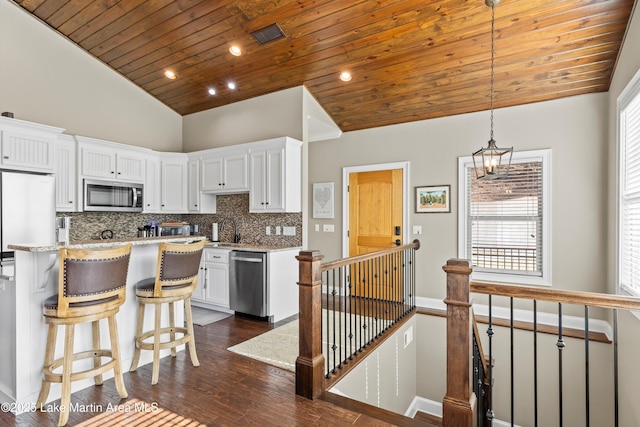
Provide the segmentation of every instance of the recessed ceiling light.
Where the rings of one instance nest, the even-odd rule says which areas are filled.
[[[213,96],[214,95],[216,94],[216,90],[213,88],[209,88],[207,92],[208,92],[208,94]]]
[[[229,47],[229,52],[234,56],[240,56],[242,55],[242,51],[240,47],[236,45],[233,45]]]
[[[236,84],[233,82],[228,82],[227,87],[232,90],[235,90],[236,88]]]
[[[169,70],[165,70],[164,73],[165,77],[166,77],[173,80],[177,78],[177,76],[173,71]]]
[[[347,82],[351,80],[352,78],[351,74],[349,72],[345,71],[340,74],[340,79],[345,82]]]

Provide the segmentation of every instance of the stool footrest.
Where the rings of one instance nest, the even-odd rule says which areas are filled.
[[[183,334],[183,337],[164,342],[160,342],[158,348],[162,350],[163,349],[173,348],[188,342],[193,338],[188,332],[187,328],[181,327],[164,327],[159,330],[159,335],[164,335],[174,333]],[[153,342],[149,343],[144,341],[153,337],[156,332],[152,330],[144,333],[136,338],[136,344],[140,349],[147,350],[153,350],[154,346]]]
[[[111,350],[92,350],[73,354],[72,361],[98,357],[110,357],[109,361],[98,366],[85,370],[77,372],[72,372],[70,377],[71,381],[75,381],[84,379],[94,377],[114,368],[117,362],[113,358]],[[64,358],[58,358],[50,365],[45,367],[43,374],[45,380],[49,382],[62,383],[62,374],[52,372],[61,367],[64,362]]]

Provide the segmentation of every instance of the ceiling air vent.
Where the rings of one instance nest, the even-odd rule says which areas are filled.
[[[284,32],[282,30],[277,23],[275,23],[268,26],[251,33],[251,34],[256,40],[260,45],[262,45],[271,41],[276,40],[285,36]]]

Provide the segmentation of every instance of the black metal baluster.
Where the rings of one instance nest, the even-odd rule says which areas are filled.
[[[353,275],[354,271],[353,266],[349,267],[344,266],[345,269],[349,268],[350,272],[347,277],[348,285],[348,302],[349,324],[349,359],[351,360],[353,356],[354,352],[354,329],[353,325],[354,321],[354,312],[353,308],[355,296],[353,294]]]
[[[361,284],[361,292],[359,292],[358,326],[359,340],[359,345],[358,352],[361,352],[364,344],[364,330],[365,330],[363,317],[364,313],[364,306],[366,301],[364,297],[366,293],[366,277],[364,277],[364,265],[362,261],[358,263],[359,276],[359,280]]]
[[[339,362],[337,352],[336,338],[337,334],[336,327],[336,279],[335,274],[336,270],[334,268],[332,271],[332,286],[331,295],[332,301],[331,312],[331,316],[333,319],[333,329],[332,337],[331,341],[332,343],[331,347],[333,352],[333,366],[332,373],[334,374],[338,373],[336,367],[339,367]]]
[[[563,423],[563,390],[562,357],[562,350],[564,349],[565,345],[562,334],[562,303],[558,303],[558,339],[557,343],[558,353],[558,361],[559,365],[558,367],[559,377],[558,381],[559,393],[559,423],[560,427],[562,427]]]
[[[533,300],[533,334],[534,344],[533,342],[534,350],[534,414],[534,426],[537,427],[538,425],[538,367],[537,334],[537,300]]]
[[[327,312],[326,321],[326,325],[325,330],[327,335],[326,339],[327,343],[326,355],[327,361],[327,365],[326,378],[331,378],[330,355],[330,350],[329,327],[329,316]],[[329,271],[322,273],[323,280],[322,280],[324,288],[326,285],[326,300],[325,305],[327,310],[329,310],[329,279],[328,281],[329,275]]]
[[[511,425],[514,426],[514,361],[514,310],[513,297],[510,297],[510,401],[511,421]]]
[[[590,412],[589,375],[589,307],[585,305],[585,328],[584,326],[585,332],[584,340],[585,342],[585,396],[586,422],[585,426],[589,427],[590,423]]]
[[[489,339],[489,378],[491,394],[491,406],[487,409],[486,416],[488,425],[491,426],[494,418],[494,413],[492,409],[493,403],[493,373],[492,375],[493,367],[493,337],[494,333],[492,325],[492,295],[489,295],[488,298],[489,309],[488,316],[489,314],[487,334]]]

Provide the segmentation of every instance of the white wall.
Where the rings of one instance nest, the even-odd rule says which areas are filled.
[[[67,133],[92,137],[165,151],[182,151],[182,117],[155,99],[99,61],[95,59],[8,0],[0,0],[0,111],[9,111],[14,113],[15,118],[65,128]]]
[[[183,116],[183,147],[185,152],[195,151],[210,148],[233,145],[283,136],[289,136],[302,141],[302,86],[293,88],[200,112]]]
[[[616,67],[609,91],[609,110],[608,159],[607,190],[608,198],[607,249],[607,283],[610,291],[615,292],[616,233],[617,215],[616,205],[617,201],[617,116],[617,99],[634,75],[640,71],[640,7],[636,1],[634,11]],[[627,313],[621,313],[619,320],[620,336],[619,355],[621,376],[620,388],[621,412],[620,425],[640,425],[640,393],[638,386],[640,382],[640,370],[637,363],[640,352],[640,321],[637,317]]]
[[[606,225],[606,204],[593,194],[603,194],[606,188],[606,164],[607,94],[593,94],[497,110],[495,114],[495,135],[499,146],[514,146],[515,150],[552,148],[552,242],[553,260],[552,279],[554,288],[593,291],[605,291]],[[412,195],[414,186],[452,184],[452,212],[442,214],[416,214],[413,199],[407,208],[410,212],[410,225],[422,225],[423,235],[410,237],[419,238],[423,244],[417,254],[417,295],[438,298],[445,297],[445,276],[441,268],[448,258],[457,257],[457,157],[469,155],[487,142],[489,134],[489,112],[480,112],[425,121],[345,133],[338,140],[313,142],[309,146],[309,183],[333,181],[336,189],[335,206],[336,217],[332,220],[309,219],[309,249],[320,249],[326,260],[341,258],[343,167],[410,160],[410,185]],[[336,232],[326,233],[312,231],[317,223],[334,223]]]

